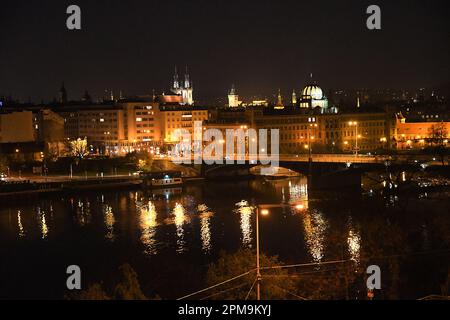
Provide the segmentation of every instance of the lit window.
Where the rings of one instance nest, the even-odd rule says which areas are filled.
[[[142,122],[142,118],[136,118],[137,123],[138,122]]]

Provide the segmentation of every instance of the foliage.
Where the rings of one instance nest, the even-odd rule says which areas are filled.
[[[69,141],[69,145],[70,153],[71,155],[80,159],[82,159],[88,155],[89,153],[87,141],[87,137],[83,139],[79,138],[78,139]]]
[[[207,274],[207,285],[210,286],[255,269],[256,259],[256,253],[248,249],[242,249],[233,254],[227,254],[222,252],[217,262],[210,265]],[[286,299],[290,298],[289,292],[295,291],[295,281],[288,277],[288,272],[284,269],[275,269],[266,273],[266,278],[262,271],[261,292],[261,299]],[[217,294],[210,298],[217,299],[245,299],[256,278],[256,273],[253,271],[247,275],[230,283],[220,286],[214,290],[207,292],[211,295]],[[276,266],[281,264],[277,257],[269,257],[261,253],[261,267],[267,267]],[[255,285],[250,293],[249,299],[256,300],[256,287]],[[220,292],[237,287],[241,287],[225,292],[219,294]]]
[[[5,172],[8,170],[9,162],[5,155],[0,154],[0,174],[1,172]]]
[[[120,281],[116,286],[114,290],[114,298],[117,300],[148,300],[142,292],[141,289],[136,272],[133,269],[129,264],[125,264],[119,267],[120,273]]]
[[[146,300],[148,299],[144,294],[141,289],[137,275],[133,268],[128,264],[125,264],[119,267],[119,274],[117,278],[119,279],[116,284],[112,286],[113,290],[105,290],[101,283],[94,283],[89,285],[87,289],[66,297],[67,299],[80,300]],[[159,299],[158,297],[153,299]]]
[[[448,155],[448,151],[445,144],[445,143],[446,138],[447,140],[448,132],[444,123],[440,123],[438,124],[432,125],[429,130],[429,137],[430,135],[429,141],[431,142],[432,148],[435,154],[440,157],[443,166],[444,164],[445,166],[445,156]]]

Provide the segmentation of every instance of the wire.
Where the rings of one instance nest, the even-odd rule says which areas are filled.
[[[229,279],[214,285],[209,287],[195,292],[182,297],[177,299],[178,300],[182,300],[190,297],[195,295],[209,290],[224,284],[235,280],[247,275],[256,270],[257,269],[253,269],[251,270],[246,272],[242,274]]]
[[[252,285],[246,296],[245,300],[247,301],[250,295],[251,291],[252,291],[254,286],[258,280],[258,276],[256,279],[255,277],[255,280]]]
[[[287,265],[283,265],[267,267],[261,267],[260,270],[270,270],[292,268],[310,266],[320,266],[334,264],[343,263],[353,261],[352,259],[348,259],[344,260],[338,260],[330,261],[315,263],[308,263]],[[252,269],[242,274],[229,279],[209,287],[195,292],[182,297],[176,300],[182,300],[217,287],[235,280],[247,275],[256,270],[257,269]],[[410,253],[400,254],[388,256],[384,256],[372,257],[371,260],[378,259],[387,259],[397,257],[418,255],[433,254],[450,252],[450,250],[430,250],[428,251],[414,252]],[[336,271],[334,270],[323,270],[323,272],[328,271]],[[363,260],[369,260],[367,258]],[[314,273],[313,271],[309,273]],[[271,276],[270,274],[266,276]],[[301,273],[296,275],[303,274]]]
[[[308,299],[295,294],[290,292],[287,290],[278,286],[279,285],[271,284],[274,286],[287,293],[301,300],[308,300]]]
[[[238,289],[245,286],[246,284],[247,286],[247,283],[243,283],[245,284],[242,284],[238,286],[221,291],[210,295],[205,297],[199,300],[205,300],[212,297],[228,292],[233,290]]]
[[[267,267],[262,267],[259,269],[264,270],[282,269],[287,268],[301,267],[308,266],[317,266],[333,264],[342,263],[350,261],[353,261],[350,259],[346,259],[348,260],[339,260],[331,261],[316,263],[297,264],[287,265],[283,265]]]

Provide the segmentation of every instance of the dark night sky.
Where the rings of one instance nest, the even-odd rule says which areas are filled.
[[[75,0],[70,1],[28,0],[1,0],[0,5],[0,94],[38,101],[55,97],[63,79],[71,99],[78,99],[87,88],[94,97],[100,97],[105,88],[120,89],[127,95],[149,94],[153,88],[163,90],[169,87],[174,65],[182,69],[188,64],[195,87],[194,95],[197,99],[224,96],[233,82],[243,95],[255,94],[269,95],[281,87],[286,94],[294,88],[298,90],[306,83],[310,72],[324,88],[336,87],[407,88],[449,85],[450,30],[448,0],[397,1],[359,0],[322,1],[214,0],[205,1]],[[382,31],[370,31],[366,29],[366,7],[371,4],[379,4],[382,10]],[[82,31],[70,31],[66,29],[66,7],[71,4],[78,4],[82,10]]]

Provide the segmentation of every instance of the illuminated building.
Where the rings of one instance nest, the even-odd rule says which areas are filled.
[[[440,143],[448,146],[448,140],[450,137],[450,122],[439,121],[433,122],[428,121],[424,122],[408,122],[406,118],[405,119],[401,113],[396,116],[396,129],[393,136],[397,149],[421,149],[427,146],[435,145]],[[436,141],[441,140],[443,141]]]
[[[292,95],[292,99],[291,101],[293,106],[296,106],[297,104],[297,98],[295,90],[293,90]]]
[[[231,108],[240,106],[239,105],[239,98],[236,92],[234,85],[232,85],[230,92],[229,90],[228,99],[228,106]]]
[[[164,106],[160,106],[159,110],[160,114],[160,118],[159,120],[161,133],[161,138],[164,143],[173,143],[178,142],[174,134],[176,129],[184,129],[192,134],[194,127],[194,122],[199,121],[203,122],[208,120],[208,111],[206,108],[198,107],[165,106]]]
[[[189,76],[187,68],[186,69],[185,78],[184,76],[184,81],[180,83],[179,77],[178,75],[177,68],[175,68],[175,73],[173,78],[173,82],[171,90],[174,94],[181,95],[182,99],[181,105],[187,105],[191,106],[194,104],[193,95],[193,86]]]
[[[274,105],[274,109],[280,110],[284,109],[284,107],[283,103],[280,88],[278,92],[277,102],[275,106]]]
[[[324,94],[321,88],[315,84],[308,84],[302,91],[300,101],[300,108],[317,109],[317,107],[320,111],[320,113],[325,113],[329,112],[328,109],[329,105],[328,104],[328,100]]]

